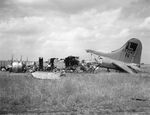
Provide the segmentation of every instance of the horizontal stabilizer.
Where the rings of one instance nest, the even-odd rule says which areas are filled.
[[[135,65],[133,65],[129,64],[128,67],[129,67],[135,71],[136,72],[142,71],[141,70],[141,69]]]
[[[114,62],[113,65],[114,65],[122,70],[126,71],[125,72],[133,74],[134,73],[127,65],[122,63]]]

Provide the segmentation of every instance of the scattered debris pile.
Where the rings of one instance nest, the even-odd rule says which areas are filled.
[[[67,56],[69,57],[66,57],[64,61],[65,65],[65,67],[66,71],[73,72],[76,70],[79,65],[79,57],[71,56]]]
[[[83,72],[94,73],[94,72],[97,67],[95,63],[84,61],[86,60],[79,61],[79,57],[75,56],[69,56],[64,59],[52,58],[51,57],[48,61],[44,61],[43,58],[44,57],[39,57],[39,60],[37,61],[15,61],[10,64],[5,67],[1,68],[1,71],[6,71],[18,73],[19,72],[30,72],[30,73],[38,71],[45,72],[57,72],[62,73],[63,70],[63,74],[67,72],[74,72],[79,73]]]

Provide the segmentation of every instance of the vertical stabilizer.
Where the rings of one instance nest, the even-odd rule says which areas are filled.
[[[140,64],[142,49],[142,45],[141,41],[135,38],[131,38],[133,39],[128,40],[126,44],[121,47],[120,49],[113,51],[109,54],[109,58],[110,57],[114,59],[128,63],[133,63]]]

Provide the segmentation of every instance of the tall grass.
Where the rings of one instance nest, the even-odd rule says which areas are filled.
[[[71,73],[64,77],[59,80],[42,80],[33,78],[31,74],[18,74],[0,73],[0,112],[14,112],[39,111],[37,112],[43,111],[47,112],[56,111],[75,111],[80,114],[82,113],[89,114],[93,112],[102,113],[121,112],[128,111],[126,112],[142,111],[146,111],[150,109],[150,75],[146,74],[141,74],[135,75],[115,73],[110,73],[88,74],[75,74]]]

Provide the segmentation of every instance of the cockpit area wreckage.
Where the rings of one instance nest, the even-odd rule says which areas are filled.
[[[52,58],[50,58],[50,60],[44,62],[43,59],[44,58],[39,58],[39,61],[30,62],[30,63],[27,61],[20,61],[16,62],[12,60],[10,61],[11,63],[4,67],[1,66],[1,70],[18,73],[19,72],[29,72],[33,73],[41,71],[39,72],[59,73],[60,76],[63,75],[68,72],[81,73],[81,72],[88,73],[95,73],[95,71],[102,68],[106,68],[107,70],[108,71],[112,69],[120,72],[124,72],[132,74],[136,73],[141,72],[140,65],[142,50],[142,44],[140,40],[135,38],[131,38],[133,39],[128,40],[122,47],[116,50],[109,53],[105,53],[88,49],[87,48],[86,52],[91,54],[94,55],[94,60],[89,62],[90,61],[84,61],[86,60],[79,61],[79,57],[73,56],[69,56],[64,59]]]

